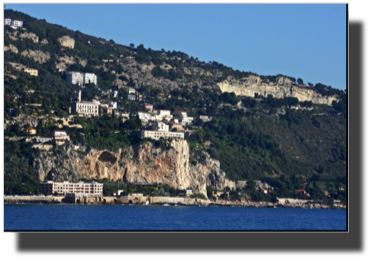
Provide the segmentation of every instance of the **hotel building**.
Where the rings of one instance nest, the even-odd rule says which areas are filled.
[[[67,181],[61,182],[46,181],[48,182],[46,183],[41,183],[41,188],[42,186],[43,191],[49,195],[54,195],[52,194],[57,193],[59,195],[64,195],[68,193],[79,194],[83,194],[86,196],[92,197],[97,196],[102,196],[103,192],[103,185],[104,184],[95,182],[89,183],[80,182],[76,183],[71,183]]]

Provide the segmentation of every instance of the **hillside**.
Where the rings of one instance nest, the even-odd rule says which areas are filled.
[[[91,36],[40,20],[19,12],[5,9],[5,17],[24,21],[23,28],[14,29],[6,25],[4,30],[5,88],[4,132],[6,137],[27,135],[22,131],[29,126],[35,127],[38,135],[49,135],[54,130],[61,128],[67,132],[73,145],[87,146],[93,149],[117,151],[142,142],[130,133],[144,126],[134,114],[138,111],[145,111],[144,103],[152,104],[155,109],[166,109],[172,112],[182,110],[196,120],[184,128],[194,132],[186,138],[190,146],[189,162],[193,165],[204,161],[205,153],[220,162],[220,166],[229,180],[262,180],[277,186],[278,195],[291,195],[296,188],[318,189],[316,197],[322,198],[321,191],[325,188],[337,193],[339,188],[345,187],[346,161],[346,93],[321,83],[305,85],[301,79],[283,75],[261,76],[256,73],[234,70],[215,61],[207,63],[180,51],[171,51],[147,49],[142,45],[122,45],[104,39]],[[10,141],[5,140],[5,181],[12,185],[25,183],[38,189],[39,176],[32,167],[41,153],[27,143]],[[96,99],[102,102],[115,101],[119,112],[128,114],[129,120],[116,115],[87,118],[75,116],[68,125],[62,121],[71,117],[69,104],[77,99],[78,89],[82,89],[82,100],[89,101]],[[66,82],[67,71],[93,73],[97,75],[98,83],[79,87]],[[51,159],[67,152],[67,147],[54,147]],[[21,66],[38,69],[38,77],[20,71]],[[135,89],[138,96],[136,101],[128,100],[129,91]],[[212,116],[213,120],[206,122],[199,119],[200,115]],[[119,90],[115,98],[107,90]],[[165,146],[162,142],[156,146]]]

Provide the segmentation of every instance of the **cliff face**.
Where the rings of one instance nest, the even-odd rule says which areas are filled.
[[[39,50],[34,51],[30,49],[29,50],[25,50],[20,54],[23,56],[24,56],[28,57],[41,64],[46,62],[51,58],[49,52],[45,53]]]
[[[331,106],[333,101],[338,101],[337,96],[323,96],[313,90],[299,86],[294,86],[288,78],[284,77],[278,77],[276,83],[268,82],[263,82],[261,78],[254,76],[249,77],[238,80],[231,78],[217,84],[222,92],[232,92],[239,96],[243,96],[254,97],[254,94],[257,93],[265,97],[271,95],[275,98],[293,97],[297,98],[300,102],[305,101],[310,101],[315,104],[325,104]]]
[[[40,157],[34,158],[33,167],[40,181],[50,180],[61,181],[65,180],[76,181],[81,178],[88,179],[106,179],[115,181],[120,180],[124,182],[153,184],[156,183],[164,185],[167,184],[178,189],[186,189],[191,188],[194,193],[203,194],[207,197],[206,188],[207,185],[212,185],[220,190],[226,187],[235,187],[234,183],[225,178],[225,173],[220,169],[220,162],[207,157],[204,163],[199,163],[195,166],[189,165],[189,157],[190,153],[187,141],[183,140],[171,142],[172,149],[167,150],[163,150],[154,146],[150,143],[140,144],[124,149],[119,149],[118,153],[111,152],[106,150],[99,150],[81,147],[76,152],[72,146],[67,146],[65,152],[54,158],[43,152]]]
[[[73,49],[75,45],[75,40],[68,36],[62,36],[64,37],[60,37],[58,40],[61,45],[62,46],[66,47],[71,48]]]
[[[28,33],[27,32],[19,34],[19,37],[22,38],[27,39],[31,39],[34,43],[38,43],[39,41],[39,37],[33,33]]]

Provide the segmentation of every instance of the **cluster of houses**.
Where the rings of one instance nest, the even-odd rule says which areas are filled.
[[[155,110],[152,104],[145,104],[146,112],[137,112],[136,115],[145,125],[137,135],[141,138],[149,138],[157,140],[161,138],[179,138],[184,139],[186,133],[191,135],[191,131],[186,132],[184,128],[185,126],[193,123],[194,117],[187,116],[187,112],[181,110],[175,111],[172,115],[170,110]],[[102,104],[99,100],[93,98],[92,102],[81,101],[81,92],[79,89],[78,96],[78,101],[69,104],[69,113],[76,114],[83,116],[100,116],[99,107],[103,107],[103,115],[112,115],[113,113],[118,116],[122,115],[125,119],[129,118],[129,114],[121,114],[117,109],[117,101],[111,101],[106,104]],[[210,121],[212,118],[205,116],[199,116],[204,121]],[[134,88],[129,91],[135,92]]]
[[[13,67],[16,69],[16,70],[30,74],[32,76],[38,76],[38,70],[34,68],[29,68],[22,65],[17,65]]]
[[[163,138],[179,138],[184,139],[185,135],[185,131],[184,126],[192,123],[194,119],[193,117],[189,117],[185,111],[175,111],[172,116],[170,110],[153,110],[153,105],[149,104],[145,104],[146,112],[136,112],[140,120],[146,124],[140,132],[140,138],[149,138],[157,140]],[[186,133],[191,134],[191,130]],[[168,124],[164,123],[167,122]]]
[[[4,20],[4,24],[7,25],[11,26],[12,28],[16,29],[20,27],[23,27],[23,21],[15,20],[11,21],[13,20],[9,18],[5,18]]]
[[[70,136],[63,130],[54,130],[51,136],[37,136],[37,130],[31,127],[26,129],[26,134],[27,132],[28,136],[19,136],[11,137],[7,140],[15,141],[19,141],[23,140],[27,143],[31,143],[33,149],[34,148],[35,148],[43,150],[50,150],[53,146],[53,141],[56,145],[60,146],[66,143],[66,141],[70,141]]]

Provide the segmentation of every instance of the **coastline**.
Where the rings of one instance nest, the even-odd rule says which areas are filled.
[[[250,207],[283,208],[293,208],[316,209],[346,209],[346,205],[335,204],[331,206],[319,203],[289,203],[285,204],[277,203],[263,202],[259,202],[219,201],[213,201],[207,200],[186,198],[186,199],[177,202],[163,201],[157,201],[149,203],[149,205],[156,206],[162,206],[166,205],[173,206],[198,206],[221,207]],[[15,197],[4,197],[4,204],[74,204],[72,203],[67,203],[64,201],[64,197],[40,197],[20,196]],[[80,203],[83,204],[99,204],[97,205],[123,204],[144,205],[144,203],[136,202],[130,203],[122,202],[121,198],[113,197],[104,197],[103,202],[96,202]]]

